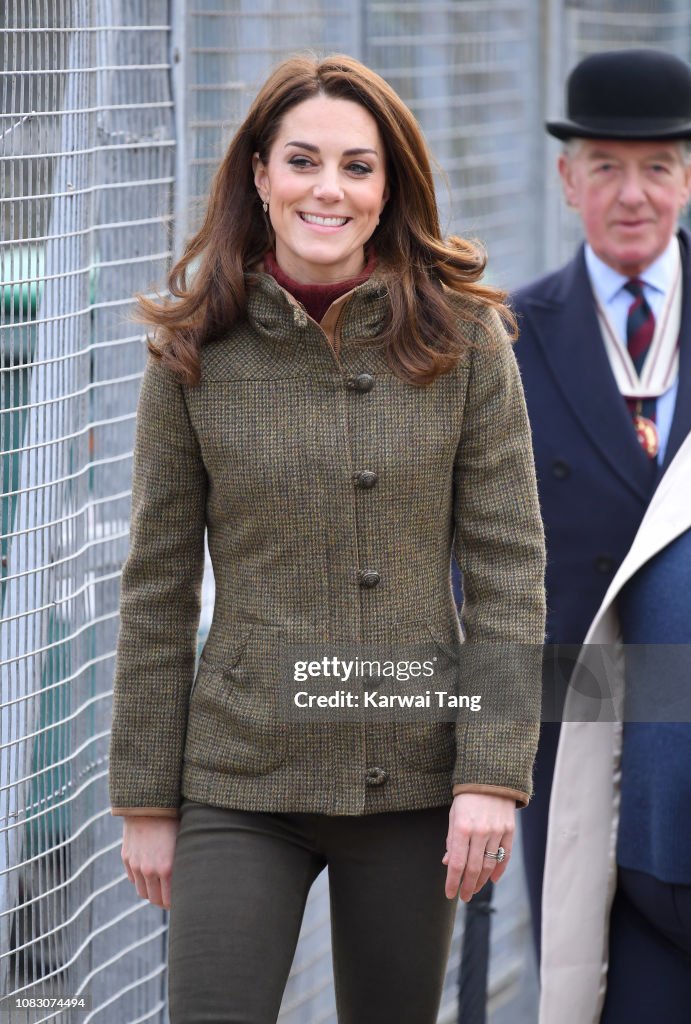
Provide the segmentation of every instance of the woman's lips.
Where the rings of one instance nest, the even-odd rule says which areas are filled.
[[[303,222],[315,227],[333,229],[341,228],[347,224],[351,218],[343,216],[331,216],[312,214],[301,210],[298,215]]]

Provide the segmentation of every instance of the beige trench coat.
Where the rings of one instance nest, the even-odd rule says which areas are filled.
[[[606,992],[609,916],[616,885],[616,840],[618,824],[621,721],[584,721],[579,699],[590,658],[613,654],[607,675],[616,711],[620,709],[624,691],[623,660],[615,599],[626,582],[653,556],[691,526],[691,435],[687,437],[659,484],[629,552],[616,575],[586,636],[586,645],[617,645],[609,649],[585,647],[574,671],[568,694],[558,751],[551,799],[543,897],[541,988],[539,1024],[598,1024]],[[601,708],[601,719],[612,711],[612,706]]]

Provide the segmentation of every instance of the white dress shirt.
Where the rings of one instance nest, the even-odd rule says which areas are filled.
[[[626,347],[626,327],[628,311],[634,299],[624,287],[630,278],[622,275],[603,262],[586,242],[585,249],[585,262],[594,294],[607,315],[620,343]],[[665,298],[672,285],[676,266],[675,248],[679,243],[674,235],[663,253],[637,277],[643,282],[643,293],[657,321],[660,317]],[[671,428],[678,388],[678,376],[665,393],[658,397],[656,403],[656,425],[659,439],[658,462],[663,462]]]

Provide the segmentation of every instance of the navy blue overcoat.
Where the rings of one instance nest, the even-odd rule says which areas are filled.
[[[679,387],[670,437],[662,467],[652,464],[638,443],[625,402],[619,393],[602,340],[582,247],[569,264],[514,293],[512,304],[519,319],[520,336],[515,351],[521,370],[532,429],[540,499],[547,537],[547,642],[573,644],[581,643],[615,573],[629,549],[656,484],[691,427],[691,236],[683,229],[679,231],[683,272],[683,299],[680,344]]]

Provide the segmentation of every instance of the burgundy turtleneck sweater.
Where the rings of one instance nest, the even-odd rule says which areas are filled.
[[[303,284],[296,281],[283,272],[277,263],[273,252],[267,252],[264,258],[264,270],[274,278],[276,282],[302,304],[310,317],[320,323],[331,304],[338,298],[366,281],[372,273],[376,264],[376,255],[372,246],[370,246],[367,264],[359,275],[345,280],[326,284]]]

